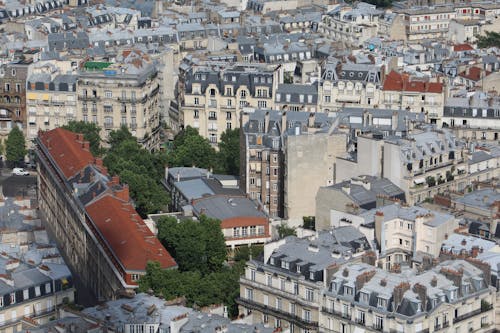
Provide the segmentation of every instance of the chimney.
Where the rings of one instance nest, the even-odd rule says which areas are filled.
[[[126,202],[128,202],[130,201],[129,190],[128,184],[124,184],[120,190],[116,190],[114,194],[115,194],[116,197]]]
[[[375,222],[375,236],[378,243],[380,245],[381,251],[385,251],[385,246],[382,240],[383,231],[384,213],[381,211],[377,211],[374,218]]]
[[[264,132],[265,133],[267,133],[269,130],[270,112],[268,110],[265,114]]]
[[[492,236],[489,237],[493,238],[492,234],[493,235],[497,234],[496,233],[498,220],[496,219],[492,219],[490,222],[490,235]]]
[[[308,127],[310,128],[314,128],[315,118],[315,114],[316,113],[312,112],[309,114],[308,123]]]
[[[101,167],[103,167],[103,162],[102,158],[98,157],[95,157],[95,158],[94,162],[96,166]]]
[[[469,76],[470,72],[470,67],[468,67],[470,66],[466,67],[465,74],[467,76]]]
[[[471,256],[472,258],[476,258],[478,256],[479,252],[479,248],[478,246],[474,246],[473,248],[472,246],[471,252]]]
[[[410,289],[410,284],[407,282],[401,282],[401,283],[394,287],[393,294],[394,305],[394,309],[397,310],[403,299],[404,293],[408,290]]]
[[[432,287],[436,287],[437,285],[437,278],[438,277],[434,276],[431,281],[431,285]]]
[[[427,293],[426,295],[427,289],[425,286],[418,283],[414,285],[413,290],[418,296],[421,302],[422,309],[426,309],[427,297]]]
[[[398,112],[396,111],[395,110],[392,114],[391,125],[392,125],[392,129],[394,132],[397,128],[398,120]]]
[[[113,176],[111,180],[112,184],[117,185],[121,184],[120,183],[120,179],[118,175],[114,175],[116,176]]]
[[[285,110],[282,114],[281,121],[281,126],[282,126],[281,130],[284,131],[286,128],[287,130],[287,119],[286,112]]]

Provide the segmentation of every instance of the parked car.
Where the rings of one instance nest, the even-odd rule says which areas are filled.
[[[28,176],[30,173],[29,172],[22,168],[14,168],[12,172],[13,175],[22,176]]]

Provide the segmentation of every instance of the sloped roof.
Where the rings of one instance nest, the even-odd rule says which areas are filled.
[[[88,205],[86,209],[89,215],[101,234],[112,250],[114,254],[121,263],[125,270],[144,270],[148,261],[155,261],[159,262],[162,268],[168,268],[176,266],[176,263],[167,250],[164,248],[156,237],[149,229],[130,203],[121,200],[111,195],[107,194],[100,199]]]
[[[53,129],[55,130],[40,133],[39,137],[44,146],[48,149],[49,153],[64,175],[68,179],[72,177],[86,166],[94,162],[94,158],[91,152],[84,148],[84,137],[67,130],[60,128]]]
[[[383,86],[383,90],[394,91],[406,91],[423,92],[438,93],[442,93],[443,89],[443,85],[437,82],[415,81],[411,80],[408,75],[398,73],[392,70],[386,77]]]

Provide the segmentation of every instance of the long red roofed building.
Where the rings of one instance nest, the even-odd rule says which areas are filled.
[[[74,275],[78,276],[85,293],[90,293],[94,301],[114,299],[124,293],[131,293],[137,286],[137,281],[145,272],[148,261],[156,261],[164,269],[177,267],[176,262],[155,236],[135,210],[130,201],[128,185],[120,184],[119,177],[109,175],[100,158],[95,158],[90,151],[89,143],[82,136],[61,128],[45,132],[40,132],[37,141],[39,200],[39,206]]]

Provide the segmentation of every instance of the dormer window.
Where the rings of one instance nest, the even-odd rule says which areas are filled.
[[[310,272],[309,276],[310,280],[315,280],[315,272]]]
[[[281,264],[281,268],[285,269],[289,269],[289,262],[282,260]]]
[[[387,308],[387,299],[381,298],[383,297],[378,297],[377,300],[377,307],[382,308]]]
[[[301,266],[297,265],[296,267],[297,273],[301,273]]]
[[[346,286],[344,286],[344,294],[347,295],[353,295],[353,288]]]
[[[369,294],[364,292],[363,292],[361,293],[360,294],[360,301],[364,303],[369,303]]]
[[[270,259],[270,263],[271,265],[275,265],[275,258],[271,257]]]

